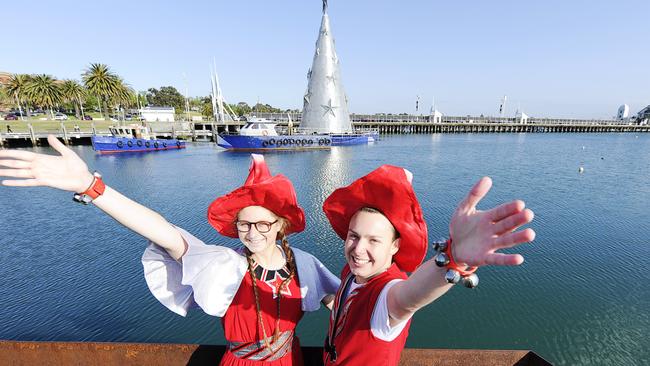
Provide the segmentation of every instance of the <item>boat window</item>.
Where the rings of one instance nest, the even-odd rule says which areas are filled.
[[[253,124],[252,127],[252,129],[260,129],[259,124]]]

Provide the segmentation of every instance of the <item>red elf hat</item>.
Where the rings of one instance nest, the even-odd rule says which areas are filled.
[[[335,190],[324,202],[323,209],[332,227],[339,237],[346,240],[350,221],[353,215],[363,207],[372,207],[382,212],[400,234],[400,247],[392,259],[402,271],[412,272],[420,265],[426,254],[428,233],[420,205],[416,197],[411,184],[412,175],[408,170],[395,166],[383,165],[367,175],[358,179],[348,186]]]
[[[285,234],[303,231],[305,227],[305,218],[303,210],[298,205],[295,191],[290,179],[280,174],[271,176],[263,156],[256,154],[251,154],[252,160],[248,176],[244,185],[225,195],[218,198],[209,205],[208,212],[208,221],[221,235],[237,238],[238,234],[235,225],[238,212],[242,209],[249,206],[261,206],[271,211],[275,214],[288,220],[290,226],[285,230]]]

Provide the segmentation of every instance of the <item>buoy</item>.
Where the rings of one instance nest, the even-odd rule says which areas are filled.
[[[584,169],[581,165],[578,170],[580,172],[578,173],[583,173],[584,171]]]
[[[583,144],[582,149],[582,150],[586,150],[584,149],[586,148]]]

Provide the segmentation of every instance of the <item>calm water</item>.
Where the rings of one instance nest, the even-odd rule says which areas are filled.
[[[307,216],[308,230],[291,238],[292,245],[312,252],[337,274],[343,265],[342,242],[332,232],[320,207],[327,194],[384,163],[405,166],[415,174],[414,186],[429,222],[430,240],[447,235],[448,219],[457,203],[476,180],[486,174],[494,179],[494,188],[479,207],[485,208],[519,197],[537,214],[533,224],[538,239],[518,249],[527,260],[518,268],[481,268],[481,285],[472,291],[459,286],[414,316],[408,347],[512,349],[531,349],[557,365],[642,364],[650,363],[650,244],[650,135],[618,134],[467,134],[463,135],[426,135],[389,137],[371,146],[336,148],[331,151],[270,154],[265,157],[273,173],[282,173],[292,179]],[[97,209],[72,203],[71,194],[43,188],[24,189],[0,187],[0,339],[29,340],[224,343],[219,320],[194,310],[186,319],[167,310],[150,295],[143,278],[140,260],[145,241],[117,224]],[[184,151],[115,156],[98,156],[88,147],[73,147],[89,164],[103,174],[107,183],[130,197],[150,207],[207,242],[231,246],[238,242],[220,237],[206,222],[206,207],[216,197],[229,191],[244,182],[250,155],[224,152],[210,144],[192,144]],[[306,315],[298,331],[304,345],[321,345],[326,329],[326,311]],[[50,148],[38,148],[34,151],[50,152]],[[584,174],[578,174],[578,166],[584,166]]]

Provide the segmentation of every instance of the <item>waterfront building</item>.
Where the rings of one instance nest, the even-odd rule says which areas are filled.
[[[647,124],[650,119],[650,105],[647,106],[640,111],[639,111],[636,118],[639,124]]]
[[[617,116],[616,119],[619,120],[623,120],[628,118],[629,116],[629,106],[626,104],[624,104],[620,106],[617,112]]]
[[[141,116],[144,121],[149,122],[174,122],[175,114],[175,109],[172,107],[145,107],[139,110]]]

